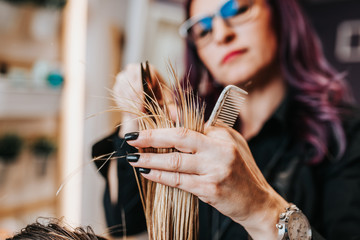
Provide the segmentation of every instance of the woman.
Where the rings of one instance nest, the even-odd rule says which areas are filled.
[[[239,124],[233,129],[209,127],[204,135],[183,129],[161,129],[136,132],[136,123],[126,122],[118,134],[133,147],[147,147],[176,148],[182,153],[162,154],[128,154],[126,158],[132,166],[139,167],[144,177],[153,181],[180,188],[196,195],[202,202],[200,206],[200,239],[247,239],[247,234],[254,239],[287,239],[284,233],[289,234],[291,239],[311,239],[310,227],[313,239],[322,239],[321,235],[328,239],[360,239],[357,228],[360,224],[360,151],[356,148],[360,141],[360,118],[346,103],[347,93],[341,76],[332,69],[323,57],[318,41],[299,9],[295,0],[232,0],[228,1],[210,0],[193,0],[188,2],[186,10],[189,18],[182,27],[182,33],[188,36],[187,68],[190,72],[190,79],[194,89],[200,93],[211,108],[220,89],[230,84],[245,88],[249,93],[240,115]],[[131,98],[125,90],[128,78],[140,83],[139,70],[131,65],[119,75],[115,89],[120,95]],[[294,212],[299,214],[297,220],[292,220],[287,227],[278,214],[290,215]],[[119,205],[124,206],[123,197],[127,195],[120,186],[118,195]],[[117,148],[123,155],[135,149],[118,149],[116,144],[108,149]],[[125,173],[118,166],[119,185]],[[294,203],[305,215],[297,212],[296,208],[286,209]],[[93,149],[99,153],[106,153],[97,150],[101,143]],[[311,227],[306,226],[306,219],[310,221]]]

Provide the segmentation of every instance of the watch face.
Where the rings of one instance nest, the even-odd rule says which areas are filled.
[[[288,223],[288,236],[290,240],[311,240],[311,228],[306,216],[299,212],[294,212],[290,215]]]

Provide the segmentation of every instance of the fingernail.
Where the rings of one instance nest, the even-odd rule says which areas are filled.
[[[146,174],[150,173],[151,169],[145,168],[139,168],[139,172],[145,174]]]
[[[137,162],[139,160],[140,156],[139,154],[129,154],[126,156],[126,160],[129,162]]]
[[[136,140],[138,138],[139,134],[139,132],[129,132],[131,133],[126,133],[124,137],[125,140],[127,141],[132,140]]]

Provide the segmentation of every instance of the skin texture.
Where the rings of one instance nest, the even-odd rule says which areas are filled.
[[[275,225],[278,221],[278,216],[289,204],[271,188],[262,175],[255,162],[246,141],[259,132],[264,123],[273,113],[283,99],[287,88],[280,73],[280,68],[277,59],[277,39],[271,23],[271,11],[264,0],[256,0],[254,19],[240,26],[232,27],[227,26],[221,19],[215,18],[212,42],[198,50],[199,56],[218,82],[223,85],[233,84],[241,86],[248,85],[249,94],[240,117],[244,127],[238,131],[229,128],[215,127],[208,127],[203,134],[183,129],[160,129],[141,131],[137,140],[127,142],[134,147],[176,148],[179,153],[157,154],[141,153],[139,161],[130,164],[134,166],[151,169],[149,173],[142,176],[153,181],[185,190],[194,194],[204,201],[246,228],[253,239],[277,239],[277,230]],[[191,15],[215,12],[221,1],[217,0],[194,0],[191,7]],[[223,62],[227,53],[243,49],[241,54],[235,55]],[[121,88],[126,89],[125,81],[120,82]],[[136,76],[132,81],[140,81]],[[131,131],[136,131],[136,127],[132,127]]]
[[[245,139],[235,130],[215,127],[208,127],[205,135],[185,129],[159,129],[142,131],[136,141],[127,141],[130,145],[141,148],[147,147],[164,148],[175,148],[182,153],[156,154],[142,153],[137,163],[130,163],[136,167],[151,168],[150,174],[142,174],[145,178],[190,192],[198,196],[200,200],[206,202],[245,227],[254,239],[267,239],[276,238],[276,230],[275,225],[278,220],[278,214],[288,205],[267,183],[257,166],[248,147]]]
[[[143,110],[141,103],[142,99],[138,96],[143,97],[143,88],[141,82],[141,75],[140,64],[129,64],[117,75],[115,83],[113,87],[113,92],[115,101],[120,110],[129,109],[134,108]],[[122,112],[121,127],[119,132],[119,136],[123,138],[125,133],[134,131],[138,130],[136,118],[132,113]]]
[[[213,23],[214,29],[212,35],[213,39],[209,44],[198,48],[198,55],[202,61],[214,77],[216,81],[223,85],[227,85],[231,84],[238,85],[244,85],[247,81],[261,80],[260,76],[268,73],[274,66],[275,59],[277,56],[277,38],[272,27],[271,11],[264,0],[257,0],[252,10],[252,17],[245,23],[234,26],[229,26],[220,18],[215,18]],[[194,0],[191,5],[190,12],[191,16],[202,14],[208,14],[214,12],[222,1],[216,0]],[[236,54],[223,63],[224,59],[229,53],[240,50],[240,53]]]
[[[142,105],[143,99],[144,98],[142,82],[141,77],[141,71],[140,64],[129,64],[116,76],[116,80],[113,89],[113,93],[114,99],[119,109],[122,113],[121,126],[119,133],[119,136],[123,138],[125,133],[129,132],[138,131],[138,126],[136,116],[130,113],[131,112],[143,111],[144,109]],[[157,82],[165,83],[163,79],[157,71],[151,64],[150,69],[153,87],[151,87],[156,95],[161,90],[156,87],[158,86]],[[173,106],[171,103],[170,110]],[[175,114],[173,117],[175,118]]]
[[[277,37],[272,25],[272,12],[265,0],[256,0],[252,10],[252,16],[248,21],[242,24],[234,26],[229,26],[220,18],[214,18],[212,35],[213,39],[209,44],[198,48],[198,55],[202,61],[214,77],[217,82],[224,86],[231,84],[239,86],[247,90],[249,94],[240,114],[242,121],[243,129],[238,129],[246,139],[249,139],[258,133],[263,125],[276,109],[284,97],[286,90],[285,82],[280,71],[280,64],[278,58],[278,44]],[[206,14],[210,14],[216,10],[222,1],[216,0],[193,0],[190,9],[191,16]],[[230,54],[236,52],[229,58],[225,58]]]

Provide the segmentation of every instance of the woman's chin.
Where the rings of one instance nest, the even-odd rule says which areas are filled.
[[[233,78],[229,77],[227,78],[223,78],[218,81],[217,82],[223,86],[234,85],[239,87],[243,87],[248,85],[250,81],[249,78],[243,78],[239,79],[237,76],[237,78]]]

